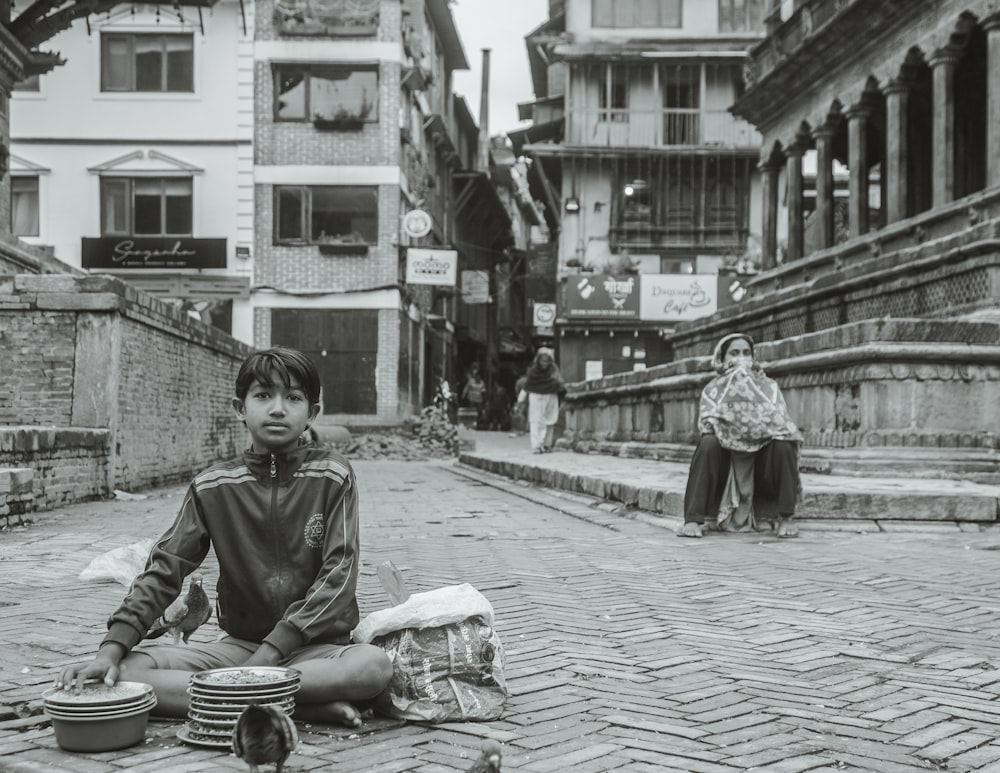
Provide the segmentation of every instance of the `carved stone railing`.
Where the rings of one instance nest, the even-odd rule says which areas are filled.
[[[319,36],[367,36],[374,35],[378,29],[380,0],[278,0],[275,5],[274,19],[280,33],[286,35]]]
[[[781,387],[790,411],[804,434],[803,469],[860,474],[948,476],[1000,482],[1000,444],[996,433],[1000,413],[1000,323],[914,319],[873,319],[757,346],[756,354]],[[630,454],[668,459],[688,459],[696,437],[700,391],[713,376],[707,356],[689,358],[649,369],[570,385],[565,404],[566,430],[561,443],[576,450],[609,452],[609,444],[632,444]]]

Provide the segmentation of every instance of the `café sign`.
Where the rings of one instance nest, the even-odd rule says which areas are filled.
[[[643,274],[640,295],[640,318],[645,321],[674,322],[693,320],[713,314],[718,309],[718,277],[714,274]]]
[[[191,269],[226,268],[227,262],[226,238],[152,237],[130,236],[126,237],[106,237],[94,238],[86,237],[82,238],[81,262],[85,269]]]

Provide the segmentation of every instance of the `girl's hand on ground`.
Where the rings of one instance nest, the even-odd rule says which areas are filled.
[[[71,666],[64,669],[56,679],[55,687],[67,690],[75,688],[79,691],[87,680],[101,680],[106,685],[110,687],[116,683],[120,675],[119,665],[124,654],[118,645],[110,644],[102,647],[93,661],[83,667]]]

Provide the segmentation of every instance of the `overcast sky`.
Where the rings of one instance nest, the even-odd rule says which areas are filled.
[[[517,104],[534,99],[524,37],[548,18],[548,0],[455,0],[451,7],[470,67],[468,71],[455,71],[454,76],[454,90],[466,100],[472,114],[479,121],[482,48],[490,48],[489,134],[493,135],[516,128],[523,123],[518,121]]]

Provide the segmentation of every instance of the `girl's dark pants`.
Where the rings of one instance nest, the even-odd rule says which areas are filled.
[[[716,518],[730,469],[729,451],[723,448],[714,434],[706,434],[701,437],[692,459],[685,493],[684,506],[685,523],[704,523],[707,516],[711,521]],[[791,441],[773,440],[757,452],[754,468],[754,494],[775,500],[779,514],[789,516],[794,514],[798,484],[797,451],[796,444]]]

